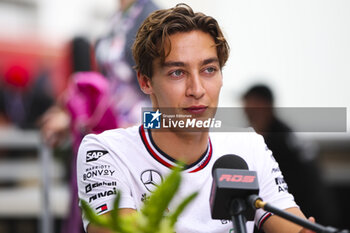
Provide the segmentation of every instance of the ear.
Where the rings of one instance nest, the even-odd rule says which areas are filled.
[[[151,79],[147,76],[143,74],[141,74],[138,70],[137,75],[137,77],[139,85],[143,93],[147,94],[151,94],[152,92],[152,90]]]

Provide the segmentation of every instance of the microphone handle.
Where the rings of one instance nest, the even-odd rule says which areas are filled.
[[[230,211],[231,219],[233,224],[234,232],[237,233],[247,233],[246,224],[246,219],[244,215],[244,210],[245,212],[247,207],[244,200],[240,198],[236,198],[231,201],[230,207]]]
[[[327,227],[321,225],[317,223],[313,223],[307,220],[300,217],[294,215],[290,213],[277,208],[267,203],[266,203],[263,208],[263,209],[279,216],[290,221],[306,228],[314,231],[320,233],[334,233],[338,232],[338,229],[329,226]]]
[[[237,233],[247,233],[246,226],[246,222],[245,218],[243,214],[239,214],[237,215],[233,215],[231,218],[233,224],[234,232]]]

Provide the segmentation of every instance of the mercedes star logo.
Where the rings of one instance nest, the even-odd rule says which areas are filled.
[[[162,180],[163,180],[161,174],[157,171],[153,170],[149,169],[151,170],[145,170],[141,175],[141,180],[142,182],[145,186],[147,190],[151,192],[155,190],[156,187],[160,184],[161,184]]]

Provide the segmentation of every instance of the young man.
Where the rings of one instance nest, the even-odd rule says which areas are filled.
[[[88,135],[81,144],[78,155],[78,182],[80,198],[85,199],[98,213],[105,214],[111,209],[116,190],[121,190],[122,198],[120,203],[121,213],[126,214],[139,210],[145,199],[159,182],[170,172],[170,167],[174,166],[178,160],[184,161],[187,165],[182,174],[183,178],[180,189],[172,201],[175,205],[185,197],[195,191],[199,191],[199,195],[187,208],[179,218],[176,227],[176,233],[207,232],[227,233],[232,231],[232,222],[211,219],[209,201],[212,178],[211,172],[214,162],[221,156],[227,154],[238,154],[247,162],[249,169],[257,171],[260,185],[260,195],[264,200],[299,216],[303,215],[288,192],[279,192],[275,179],[282,177],[277,165],[263,141],[262,137],[254,133],[210,133],[206,130],[202,131],[173,129],[163,130],[151,130],[136,126],[126,129],[119,129],[107,131],[99,135]],[[138,31],[133,49],[139,84],[143,92],[150,95],[154,110],[168,108],[173,110],[174,115],[190,115],[197,119],[206,119],[214,116],[210,109],[217,107],[220,90],[222,86],[222,69],[228,57],[229,48],[216,20],[201,13],[195,13],[186,5],[179,5],[174,8],[156,11],[148,17]],[[267,232],[299,232],[302,228],[258,209],[255,218],[255,223]],[[89,233],[107,232],[90,224],[84,218],[84,225]],[[254,222],[247,223],[248,232],[252,232]],[[172,204],[168,211],[172,211]]]

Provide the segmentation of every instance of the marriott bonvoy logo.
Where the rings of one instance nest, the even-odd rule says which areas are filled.
[[[221,120],[217,120],[214,118],[204,118],[204,119],[193,117],[192,115],[176,114],[170,114],[162,113],[158,110],[156,111],[145,111],[143,114],[143,124],[144,128],[158,129],[160,128],[165,129],[169,128],[188,129],[201,129],[220,128],[222,124]]]

